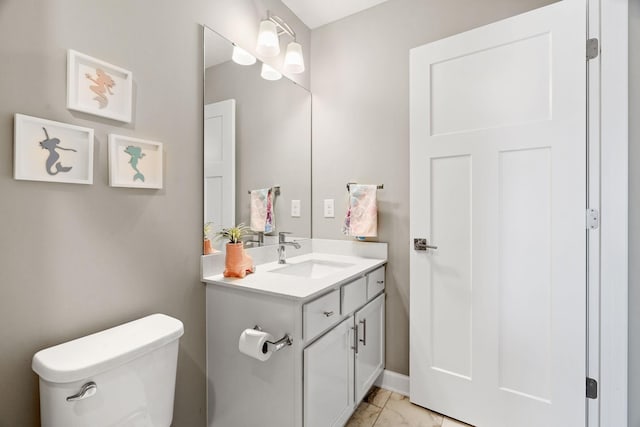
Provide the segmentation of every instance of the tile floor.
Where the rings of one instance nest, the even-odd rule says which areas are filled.
[[[453,420],[409,402],[408,398],[397,393],[374,387],[359,406],[345,427],[450,427],[471,427],[466,424]]]

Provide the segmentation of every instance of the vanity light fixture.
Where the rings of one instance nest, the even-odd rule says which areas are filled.
[[[272,57],[276,56],[280,53],[280,49],[278,33],[276,25],[271,19],[271,17],[266,20],[261,21],[258,36],[256,49],[257,53],[265,57]]]
[[[284,70],[295,74],[304,72],[305,68],[302,47],[296,40],[296,34],[290,26],[281,18],[271,14],[267,10],[267,19],[262,21],[261,20],[256,49],[257,53],[265,57],[272,57],[277,56],[280,52],[279,36],[283,34],[289,35],[293,40],[288,44],[284,61]],[[262,73],[264,75],[264,66]]]
[[[240,65],[252,65],[256,63],[256,57],[255,57],[245,50],[234,44],[233,47],[232,60],[236,63]]]
[[[278,80],[282,78],[282,74],[275,69],[269,65],[265,63],[262,64],[261,73],[261,77],[265,79],[266,80],[274,81]]]
[[[305,68],[302,50],[302,46],[294,40],[288,44],[285,57],[284,64],[284,70],[296,74],[304,72]]]

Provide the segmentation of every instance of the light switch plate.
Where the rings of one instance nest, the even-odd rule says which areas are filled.
[[[301,215],[301,204],[300,200],[291,200],[291,217],[300,217]]]
[[[324,217],[327,218],[333,218],[335,217],[334,206],[334,199],[325,199],[324,202]]]

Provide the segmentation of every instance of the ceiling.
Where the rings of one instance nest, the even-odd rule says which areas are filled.
[[[329,23],[372,7],[388,0],[291,0],[282,0],[284,4],[304,22],[310,29],[314,29]]]

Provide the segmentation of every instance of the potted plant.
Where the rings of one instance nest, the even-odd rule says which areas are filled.
[[[204,224],[203,231],[203,254],[208,255],[214,253],[214,249],[213,249],[210,235],[211,236],[213,229],[213,222],[208,222]]]
[[[244,278],[247,272],[253,272],[255,268],[252,259],[244,250],[244,245],[241,239],[250,232],[249,228],[242,223],[234,227],[223,229],[216,233],[217,239],[227,239],[224,277],[235,277]]]
[[[234,227],[228,228],[224,228],[220,231],[216,233],[217,239],[227,239],[229,244],[236,244],[241,243],[242,236],[243,237],[250,233],[250,229],[242,223]]]

